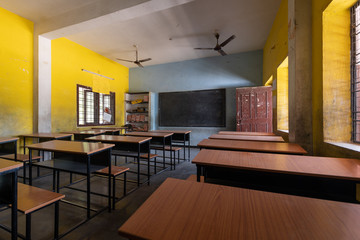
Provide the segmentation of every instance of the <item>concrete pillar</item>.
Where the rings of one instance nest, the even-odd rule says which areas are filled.
[[[297,143],[303,147],[311,154],[313,151],[313,140],[312,117],[312,0],[288,0],[288,37],[289,79],[289,141]]]
[[[51,40],[35,34],[34,61],[34,132],[51,132]]]

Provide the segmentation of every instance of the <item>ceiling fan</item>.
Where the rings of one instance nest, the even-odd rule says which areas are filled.
[[[213,50],[218,52],[223,56],[228,55],[222,50],[222,46],[223,47],[226,45],[236,37],[237,36],[233,35],[220,44],[218,43],[219,39],[219,33],[215,32],[215,34],[214,34],[216,38],[216,46],[213,48],[193,48],[196,50]]]
[[[139,60],[138,57],[138,52],[137,47],[135,44],[134,46],[136,49],[136,59],[135,61],[129,60],[124,59],[116,58],[117,60],[129,62],[134,63],[140,67],[144,67],[143,66],[141,63],[152,60],[153,59],[149,58]]]

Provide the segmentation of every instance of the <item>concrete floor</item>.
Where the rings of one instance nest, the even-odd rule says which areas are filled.
[[[128,183],[127,186],[128,195],[124,197],[116,203],[116,209],[110,213],[106,210],[97,215],[81,226],[62,238],[67,240],[82,239],[125,239],[118,235],[117,230],[136,210],[161,184],[167,177],[185,179],[192,174],[196,174],[196,166],[190,162],[185,162],[181,161],[172,172],[168,169],[158,174],[151,177],[150,185],[145,183],[138,187],[136,183]],[[50,206],[32,214],[32,239],[53,239],[54,206]],[[59,233],[61,234],[86,218],[86,211],[78,207],[62,202],[60,204],[60,222]],[[74,202],[84,205],[86,204],[86,197],[85,193],[66,188],[62,188],[59,192],[66,195],[65,199]],[[99,177],[92,177],[91,182],[91,187],[92,191],[97,192],[106,193],[107,185],[107,179]],[[52,176],[48,176],[37,179],[32,185],[46,189],[51,190],[52,186]],[[97,209],[107,206],[107,198],[91,195],[91,207]],[[0,213],[0,223],[5,225],[10,226],[10,211],[6,210]],[[19,233],[25,234],[25,216],[19,213],[18,228]],[[123,181],[116,181],[116,195],[122,198],[123,191]],[[0,228],[0,240],[10,239],[10,234]],[[69,183],[69,174],[63,173],[61,176],[61,185]],[[82,189],[86,188],[85,181],[71,185],[75,188]],[[191,149],[191,159],[193,159],[199,151],[199,149]],[[136,180],[136,174],[132,173],[128,173],[128,180]],[[136,164],[126,164],[132,170],[136,170]],[[125,160],[120,158],[118,165],[125,164]],[[46,170],[41,170],[41,176],[50,172]],[[75,180],[82,179],[82,176],[75,176]],[[141,181],[146,180],[147,176],[141,176]],[[142,166],[142,170],[146,172],[146,166]],[[160,157],[157,161],[162,161]]]

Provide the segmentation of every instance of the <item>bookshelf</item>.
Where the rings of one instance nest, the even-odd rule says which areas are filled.
[[[151,124],[151,119],[150,115],[151,111],[151,93],[147,92],[140,92],[138,93],[125,93],[125,120],[126,124],[131,124],[134,131],[149,131]]]

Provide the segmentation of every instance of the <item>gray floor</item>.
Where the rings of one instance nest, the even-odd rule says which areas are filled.
[[[151,177],[150,185],[145,183],[138,187],[136,183],[127,183],[127,189],[128,195],[124,197],[116,203],[116,209],[110,213],[106,210],[102,212],[81,226],[65,236],[61,239],[125,239],[118,235],[117,230],[156,189],[167,177],[185,179],[192,174],[196,174],[196,166],[190,162],[181,161],[176,166],[176,170],[171,171],[168,169]],[[32,239],[53,239],[53,225],[54,207],[50,206],[32,214]],[[60,234],[66,231],[86,218],[86,210],[61,202],[60,205],[60,226],[59,230]],[[66,188],[62,188],[59,192],[66,195],[68,201],[76,202],[83,205],[86,204],[86,197],[85,193]],[[99,177],[92,177],[91,184],[92,191],[97,192],[106,193],[107,179]],[[51,190],[52,185],[52,176],[48,176],[37,179],[32,185]],[[107,198],[91,195],[92,208],[97,209],[107,205]],[[0,223],[10,226],[10,211],[6,210],[0,213]],[[25,232],[25,216],[19,213],[18,232],[24,234]],[[123,181],[117,181],[116,186],[117,196],[122,197],[123,191]],[[6,239],[10,239],[10,234],[0,228],[0,240]],[[65,184],[69,183],[69,174],[63,173],[61,176],[61,184]],[[71,186],[80,189],[85,189],[85,182],[82,181]],[[128,180],[136,180],[137,175],[133,173],[128,173]],[[191,159],[193,159],[199,151],[198,149],[191,149]],[[136,170],[136,164],[127,163],[131,170]],[[118,165],[125,164],[125,159],[118,159]],[[49,172],[41,169],[41,176]],[[74,180],[80,180],[83,176],[76,176]],[[146,173],[146,166],[142,166],[142,170]],[[146,180],[146,176],[141,176],[142,181]],[[162,161],[161,158],[157,161]]]

